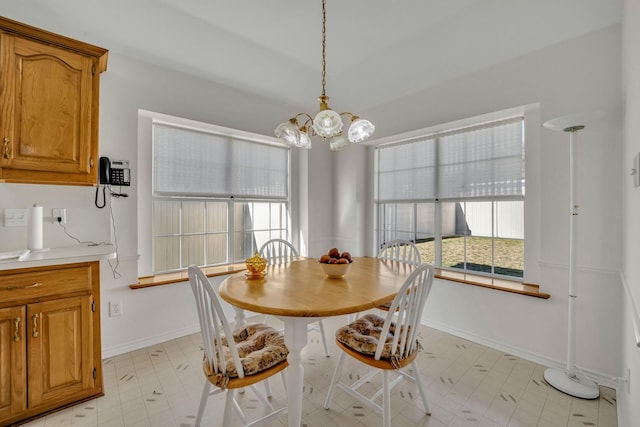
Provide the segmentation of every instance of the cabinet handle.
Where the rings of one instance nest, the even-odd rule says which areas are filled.
[[[14,320],[15,329],[14,334],[14,341],[16,341],[16,342],[20,340],[20,333],[19,324],[21,320],[21,318],[20,317],[16,317]]]
[[[32,336],[35,338],[39,337],[38,336],[38,328],[37,321],[39,317],[39,314],[37,313],[32,315],[33,323],[33,329]]]
[[[16,286],[11,285],[6,287],[6,290],[10,291],[13,290],[23,289],[38,288],[42,286],[43,286],[41,282],[37,282],[30,285]]]
[[[9,144],[10,140],[7,136],[3,140],[3,157],[6,159],[10,159],[10,148]]]

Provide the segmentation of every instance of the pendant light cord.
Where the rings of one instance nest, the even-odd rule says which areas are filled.
[[[322,97],[326,96],[325,90],[326,84],[326,0],[322,0]]]

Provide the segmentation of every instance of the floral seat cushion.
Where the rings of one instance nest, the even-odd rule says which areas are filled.
[[[345,326],[340,328],[336,332],[336,338],[339,342],[360,353],[373,356],[376,351],[384,323],[385,319],[374,314],[368,314]],[[393,322],[389,329],[389,333],[384,337],[385,343],[381,358],[386,359],[390,359],[392,354],[392,343],[396,328]]]
[[[289,352],[285,344],[283,335],[272,327],[259,323],[249,323],[244,327],[233,331],[233,337],[245,376],[256,374],[274,366],[286,359]],[[238,378],[238,371],[233,361],[226,337],[222,337],[222,353],[226,363],[226,372],[214,372],[205,357],[203,364],[206,373],[212,383],[223,388],[230,378]],[[219,358],[221,351],[216,351]]]

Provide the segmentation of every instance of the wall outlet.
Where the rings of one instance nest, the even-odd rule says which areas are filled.
[[[109,304],[109,313],[110,317],[117,317],[122,316],[123,313],[122,308],[122,300],[118,301],[111,301]]]
[[[58,218],[60,218],[61,219],[60,224],[65,225],[66,223],[66,209],[64,208],[53,208],[52,211],[52,223],[58,223]]]
[[[28,226],[28,209],[8,209],[4,208],[4,226],[9,227]]]

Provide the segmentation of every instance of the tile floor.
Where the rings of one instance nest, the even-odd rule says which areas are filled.
[[[570,397],[548,386],[542,378],[545,367],[424,326],[421,341],[425,349],[419,356],[419,362],[432,412],[431,416],[424,416],[414,384],[403,382],[392,391],[393,426],[464,427],[581,427],[588,426],[617,427],[615,390],[601,387],[601,397],[595,400],[584,400]],[[202,353],[199,333],[104,360],[105,396],[25,424],[29,427],[72,426],[117,426],[184,427],[193,426],[204,379],[201,367]],[[303,426],[380,426],[381,418],[338,389],[331,410],[325,410],[322,406],[339,351],[333,344],[330,349],[331,357],[324,357],[318,332],[310,332],[309,345],[304,349],[305,376]],[[205,414],[204,426],[221,426],[224,396],[218,395],[210,398]],[[278,376],[271,379],[272,403],[277,407],[286,403],[282,380]],[[242,405],[251,417],[259,414],[262,408],[251,392],[242,394]],[[366,371],[360,364],[347,358],[344,374],[352,377]],[[326,331],[332,331],[347,321],[345,316],[325,320]],[[271,423],[273,427],[287,426],[286,415]]]

